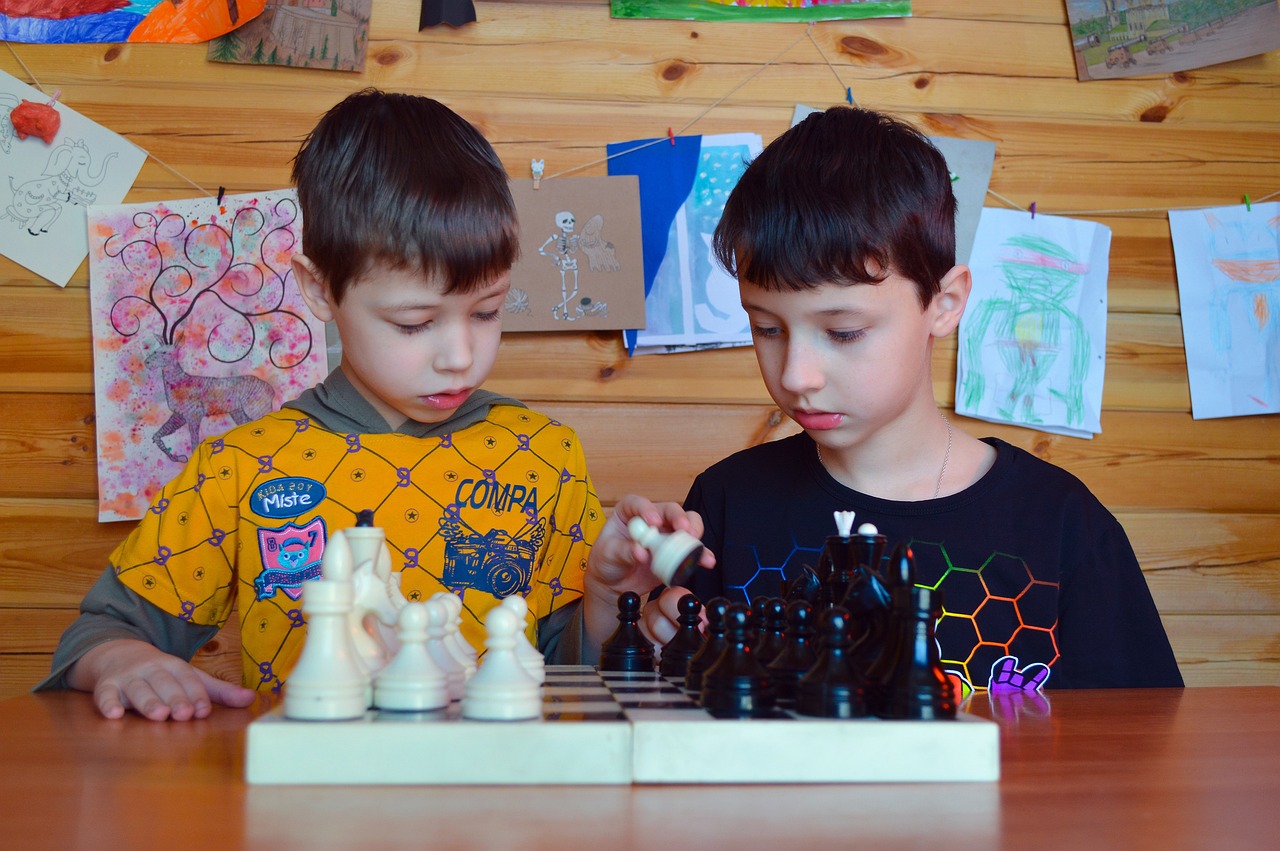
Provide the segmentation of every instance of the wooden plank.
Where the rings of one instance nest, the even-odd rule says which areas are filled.
[[[1112,510],[1157,509],[1215,512],[1269,512],[1280,503],[1280,478],[1272,472],[1280,460],[1280,417],[1259,417],[1195,420],[1185,414],[1108,411],[1103,416],[1103,433],[1088,441],[956,416],[956,424],[975,436],[997,436],[1077,474]],[[527,404],[573,425],[584,441],[594,482],[603,501],[610,505],[627,492],[638,492],[660,500],[681,500],[698,472],[733,452],[798,431],[796,425],[770,404],[625,403],[525,397]],[[0,394],[0,466],[12,473],[0,479],[0,498],[35,500],[54,498],[97,499],[93,396],[82,394],[10,394]]]
[[[769,402],[750,347],[664,356],[627,357],[619,334],[507,334],[487,387],[525,399],[544,398],[581,400],[764,403]],[[87,292],[20,287],[0,289],[0,392],[89,392],[92,388],[92,358]],[[1107,374],[1102,405],[1107,409],[1190,411],[1190,401],[1180,320],[1175,316],[1143,314],[1113,314],[1108,319]],[[949,405],[954,387],[955,334],[936,345],[934,363],[935,395]],[[551,363],[556,369],[529,371],[528,363]]]

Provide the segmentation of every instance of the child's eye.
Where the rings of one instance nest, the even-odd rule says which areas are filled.
[[[779,336],[782,333],[780,328],[773,326],[752,325],[751,330],[753,336],[767,338]]]
[[[479,321],[486,322],[493,321],[499,319],[501,315],[501,309],[494,309],[496,310],[474,314],[474,318]]]
[[[432,322],[428,321],[419,324],[411,325],[406,325],[395,323],[394,327],[402,333],[409,335],[420,333],[427,330],[431,327]]]
[[[832,330],[828,332],[829,337],[834,341],[838,343],[851,343],[863,337],[866,333],[866,329],[859,329],[855,330]]]

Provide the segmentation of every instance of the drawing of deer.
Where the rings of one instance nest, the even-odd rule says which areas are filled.
[[[167,403],[173,415],[152,435],[152,440],[170,460],[185,462],[188,457],[176,453],[165,446],[163,439],[185,426],[189,432],[192,453],[199,444],[201,422],[208,417],[228,415],[238,424],[243,424],[271,412],[274,408],[275,391],[271,384],[255,376],[213,377],[188,374],[181,366],[178,348],[172,344],[163,344],[145,358],[146,367],[161,370]]]

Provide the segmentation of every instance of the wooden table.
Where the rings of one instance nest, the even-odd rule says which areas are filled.
[[[243,728],[258,710],[216,710],[212,718],[194,723],[152,723],[133,716],[112,723],[97,717],[86,694],[31,694],[0,703],[0,824],[7,847],[36,848],[249,848],[292,849],[418,847],[655,849],[764,848],[865,847],[996,848],[1174,848],[1235,849],[1273,847],[1280,830],[1280,687],[1058,692],[1038,701],[994,701],[980,695],[968,710],[1001,721],[1003,777],[999,783],[866,785],[595,787],[248,787],[243,781]]]

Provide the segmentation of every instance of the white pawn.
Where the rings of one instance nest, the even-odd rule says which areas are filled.
[[[478,662],[478,652],[461,634],[461,616],[463,605],[461,599],[449,592],[438,592],[432,597],[443,601],[449,614],[445,637],[445,644],[464,667],[468,678],[476,673]]]
[[[539,684],[543,684],[546,678],[545,667],[545,660],[542,653],[537,650],[530,641],[524,629],[528,608],[527,601],[516,593],[503,599],[501,605],[508,608],[517,616],[520,626],[516,635],[516,654],[526,672]]]
[[[432,597],[425,604],[428,617],[427,630],[427,649],[432,659],[444,673],[446,678],[446,687],[450,700],[458,701],[462,698],[467,677],[466,668],[445,642],[450,614],[445,602],[440,597]]]
[[[369,705],[369,680],[352,647],[348,622],[353,602],[351,551],[343,533],[340,529],[334,533],[325,549],[321,578],[306,582],[303,587],[303,609],[307,619],[307,632],[302,652],[285,685],[284,713],[289,718],[308,720],[344,720],[362,717]]]
[[[628,524],[628,532],[631,538],[652,553],[651,571],[667,586],[684,586],[688,584],[697,568],[704,545],[689,533],[679,530],[663,533],[651,526],[642,517],[633,517]]]
[[[540,718],[542,711],[541,687],[524,669],[516,655],[516,634],[520,627],[520,622],[512,610],[500,605],[491,609],[485,619],[486,637],[484,662],[473,677],[467,682],[462,705],[462,716],[469,719],[514,721]]]
[[[428,711],[445,707],[450,703],[445,672],[435,663],[427,649],[429,617],[425,603],[407,603],[400,613],[397,632],[401,648],[374,680],[373,704],[379,709],[405,711]]]

